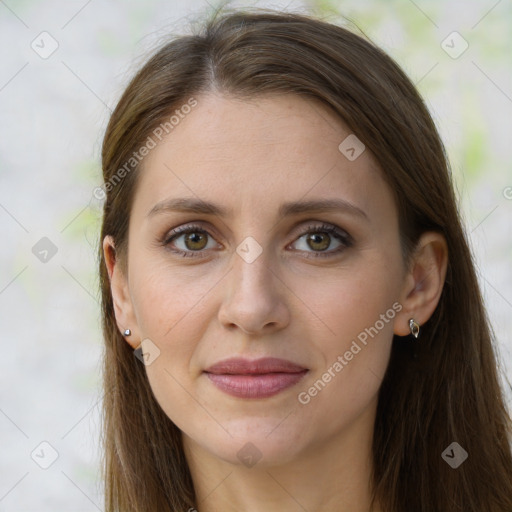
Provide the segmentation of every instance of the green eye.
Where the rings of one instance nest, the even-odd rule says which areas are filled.
[[[184,242],[186,247],[191,250],[200,250],[205,248],[207,244],[207,240],[208,234],[201,232],[190,232],[180,236],[184,236]]]
[[[202,249],[209,249],[215,247],[215,242],[212,247],[208,247],[209,238],[214,242],[209,233],[200,227],[192,225],[182,227],[177,228],[172,232],[171,236],[166,239],[164,243],[165,246],[170,246],[173,251],[185,257],[201,256],[198,254],[204,251]]]
[[[293,244],[297,244],[301,246],[294,249],[309,255],[305,257],[327,257],[336,255],[353,245],[353,239],[348,233],[335,226],[327,224],[319,225],[311,225],[307,226]],[[173,230],[169,237],[168,236],[162,244],[168,247],[174,252],[184,257],[203,257],[207,256],[207,249],[213,249],[218,245],[210,234],[200,226],[196,225],[181,226]],[[335,244],[334,248],[331,247]]]
[[[315,250],[323,251],[329,248],[331,242],[331,238],[328,234],[324,233],[315,233],[307,235],[306,242],[308,246]]]
[[[301,242],[302,247],[298,247],[297,250],[303,251],[312,255],[307,257],[326,257],[334,255],[353,245],[353,241],[350,235],[344,231],[332,225],[324,224],[320,226],[311,225],[307,227],[303,234],[298,238],[297,242]],[[337,246],[332,250],[327,251],[333,242],[333,238]]]

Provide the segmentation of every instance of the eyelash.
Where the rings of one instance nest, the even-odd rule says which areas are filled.
[[[326,252],[322,251],[314,251],[310,253],[306,251],[309,255],[308,258],[329,257],[338,254],[344,250],[353,246],[353,239],[348,233],[333,226],[328,224],[308,225],[299,235],[295,241],[307,234],[311,234],[326,233],[332,235],[342,243],[340,247],[334,250]],[[178,249],[169,247],[170,243],[184,234],[195,233],[199,233],[211,236],[208,232],[200,226],[192,224],[178,227],[171,232],[170,236],[166,236],[162,243],[166,247],[171,251],[183,257],[207,257],[198,255],[205,250],[193,251],[185,251]]]

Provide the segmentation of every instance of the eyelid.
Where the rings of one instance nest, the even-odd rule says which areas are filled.
[[[353,242],[352,236],[344,229],[333,224],[321,221],[309,221],[310,223],[305,226],[301,226],[299,230],[292,236],[300,237],[311,232],[326,232],[330,234],[337,235],[342,238],[348,242]],[[312,224],[316,222],[319,224]]]
[[[194,221],[179,225],[176,227],[166,231],[163,237],[163,243],[165,243],[174,237],[191,232],[203,232],[211,236],[220,237],[217,231],[211,224],[204,221]],[[203,223],[207,223],[206,227]]]

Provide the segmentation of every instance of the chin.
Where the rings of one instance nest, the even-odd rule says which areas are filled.
[[[304,440],[301,436],[301,429],[290,429],[291,425],[286,428],[281,423],[284,418],[246,419],[238,420],[224,425],[232,437],[227,434],[221,438],[202,440],[203,447],[215,456],[231,464],[252,467],[256,465],[260,468],[277,466],[288,463],[299,455]]]
[[[263,437],[258,439],[248,437],[244,439],[240,438],[236,439],[226,446],[222,446],[216,445],[214,455],[219,458],[231,464],[251,469],[255,466],[260,469],[275,467],[286,464],[297,458],[298,454],[298,447],[292,443],[271,442]]]

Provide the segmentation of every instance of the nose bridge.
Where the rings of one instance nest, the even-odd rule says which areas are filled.
[[[222,303],[219,313],[219,318],[224,325],[235,325],[246,332],[256,333],[267,326],[282,326],[287,322],[288,312],[276,284],[275,270],[271,269],[273,259],[269,250],[251,240],[246,239],[237,247],[237,251],[233,256],[233,263],[229,277],[229,282],[222,299]]]
[[[264,248],[251,237],[239,244],[233,257],[233,264],[232,268],[234,291],[238,294],[246,295],[244,294],[271,292],[273,288],[273,274],[270,269],[271,261],[270,252],[268,248]]]
[[[245,230],[245,235],[241,240],[236,247],[236,254],[233,255],[233,269],[235,273],[244,285],[253,286],[261,285],[267,280],[271,279],[272,274],[269,269],[273,259],[271,251],[269,233],[264,230],[267,221],[265,210],[261,212],[261,203],[259,211],[256,208],[255,197],[247,197],[239,217],[240,234]],[[254,215],[255,210],[259,215]]]

